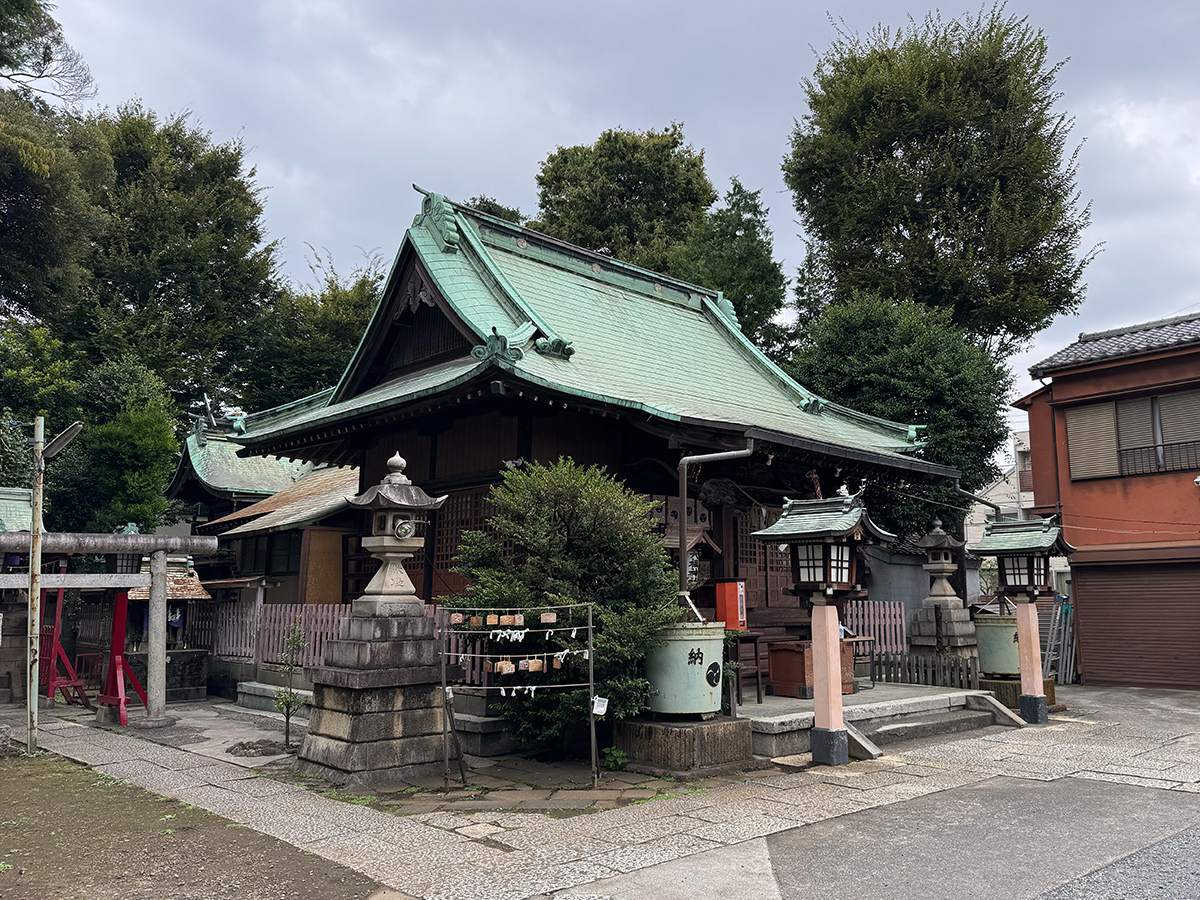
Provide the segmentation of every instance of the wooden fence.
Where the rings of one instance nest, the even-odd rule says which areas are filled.
[[[238,659],[271,665],[279,664],[288,629],[297,616],[301,618],[306,640],[301,666],[319,665],[322,661],[326,642],[337,636],[340,620],[350,614],[349,606],[339,604],[273,604],[257,605],[252,597],[233,603],[217,603],[206,601],[188,601],[185,625],[185,643],[189,648],[206,649],[214,656],[230,659]]]
[[[908,653],[882,652],[875,657],[875,680],[879,682],[915,684],[977,690],[979,686],[979,673],[978,660],[947,656],[919,656]]]
[[[875,637],[877,652],[904,653],[908,650],[907,640],[905,608],[903,603],[898,601],[877,601],[868,599],[851,601],[846,604],[844,625],[858,637]]]

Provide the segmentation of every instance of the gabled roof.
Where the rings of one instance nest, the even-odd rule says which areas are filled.
[[[190,478],[194,478],[204,490],[215,496],[235,500],[251,500],[267,497],[294,483],[309,466],[300,461],[272,456],[240,457],[236,454],[243,448],[232,439],[232,434],[221,429],[208,427],[198,423],[197,428],[188,436],[177,470],[167,491],[167,497],[175,497]]]
[[[422,210],[406,234],[379,307],[337,388],[281,408],[246,417],[246,433],[237,439],[257,452],[272,452],[290,442],[313,442],[339,424],[486,382],[499,374],[520,388],[556,393],[583,403],[635,412],[662,423],[686,423],[830,455],[953,478],[955,470],[919,459],[918,428],[865,415],[823,399],[804,389],[758,351],[739,330],[732,304],[716,292],[650,272],[525,229],[422,191]],[[474,346],[470,354],[442,360],[373,387],[362,388],[403,288],[400,277],[416,259],[442,299],[444,311]]]
[[[773,525],[753,533],[752,537],[768,542],[783,541],[816,541],[844,537],[852,535],[857,539],[870,538],[886,542],[896,541],[896,536],[878,527],[870,518],[860,494],[812,500],[787,500],[781,516]]]
[[[314,523],[351,507],[349,499],[358,492],[359,477],[357,467],[328,467],[315,469],[290,486],[267,499],[204,525],[202,530],[225,537],[238,537],[292,529]]]
[[[1066,555],[1074,552],[1075,548],[1065,542],[1060,528],[1053,519],[1034,518],[1026,521],[1010,522],[991,522],[986,525],[984,536],[979,542],[966,548],[972,553],[981,556],[993,556],[1035,551],[1050,552],[1056,555]]]
[[[0,487],[0,531],[16,532],[31,530],[32,514],[31,504],[32,492],[28,489],[9,487]]]
[[[1031,367],[1029,371],[1033,377],[1040,378],[1057,371],[1088,363],[1127,357],[1200,342],[1200,312],[1169,318],[1093,333],[1080,333],[1077,341]]]

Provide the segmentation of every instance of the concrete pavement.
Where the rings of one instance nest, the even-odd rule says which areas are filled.
[[[414,897],[504,900],[553,895],[558,898],[684,896],[691,900],[736,896],[804,896],[811,888],[857,896],[937,896],[940,884],[956,896],[1032,897],[1180,832],[1200,818],[1200,694],[1185,692],[1072,688],[1061,696],[1071,713],[1039,728],[990,730],[975,737],[899,748],[882,759],[800,772],[760,771],[692,793],[560,819],[527,810],[485,809],[398,816],[318,795],[226,762],[71,722],[49,720],[42,738],[44,746],[165,796],[184,800],[348,866]],[[7,721],[19,726],[17,710]]]

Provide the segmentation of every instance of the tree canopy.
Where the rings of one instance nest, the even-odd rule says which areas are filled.
[[[843,33],[820,59],[814,76],[803,83],[811,111],[796,126],[782,168],[804,226],[829,277],[835,302],[866,290],[896,302],[908,300],[951,310],[953,321],[994,352],[1006,357],[1060,314],[1078,308],[1084,294],[1083,270],[1095,253],[1078,254],[1081,233],[1089,221],[1089,208],[1079,208],[1074,154],[1065,150],[1071,121],[1055,110],[1054,80],[1062,64],[1048,65],[1044,33],[998,7],[944,23],[936,13],[893,32],[881,25],[864,37]]]
[[[94,96],[95,89],[89,69],[79,53],[66,41],[59,23],[49,14],[50,4],[44,0],[0,0],[0,80],[24,95],[38,94],[72,103]]]
[[[970,340],[953,324],[951,310],[931,308],[908,301],[898,302],[865,293],[854,293],[844,301],[828,306],[808,331],[809,341],[789,364],[790,373],[813,391],[859,411],[895,421],[927,425],[925,459],[960,469],[964,488],[977,491],[1000,474],[992,459],[1009,434],[1002,403],[1012,383],[1006,367]],[[898,534],[924,533],[935,514],[948,523],[962,523],[964,499],[951,488],[879,482],[867,485],[872,516]]]
[[[248,369],[240,406],[248,410],[268,409],[336,384],[353,354],[380,299],[384,275],[379,259],[374,257],[345,277],[337,273],[330,259],[318,257],[313,266],[316,283],[305,289],[283,288],[272,304],[262,307],[255,330],[252,358],[270,363],[253,365]]]
[[[614,129],[605,130],[594,144],[559,148],[544,161],[536,180],[539,190],[539,212],[532,228],[579,245],[658,272],[666,272],[672,247],[687,238],[692,228],[701,222],[717,195],[705,171],[704,154],[685,142],[682,125],[674,123],[661,131],[649,130],[642,132]]]
[[[672,248],[668,261],[668,274],[696,284],[719,289],[734,304],[742,331],[751,341],[772,355],[778,355],[787,342],[787,329],[772,321],[784,302],[787,290],[787,280],[779,263],[772,258],[772,234],[767,224],[767,211],[761,204],[761,191],[748,191],[735,176],[722,204],[693,225],[686,238]]]

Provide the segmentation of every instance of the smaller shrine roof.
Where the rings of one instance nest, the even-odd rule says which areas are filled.
[[[687,550],[691,552],[698,544],[705,543],[712,547],[716,553],[721,554],[722,550],[711,537],[703,525],[687,525],[686,530]],[[679,527],[669,525],[661,541],[662,546],[667,549],[677,550],[679,545]]]
[[[32,521],[31,501],[32,493],[29,489],[10,487],[0,487],[0,531],[6,531],[13,532],[30,530]]]
[[[192,567],[190,559],[178,558],[167,558],[167,599],[172,601],[177,600],[208,600],[212,599]],[[140,587],[129,590],[129,599],[140,600],[148,600],[150,596],[150,587]],[[143,571],[148,571],[148,557],[143,563]]]
[[[751,535],[764,541],[809,541],[854,536],[858,538],[869,536],[882,541],[894,541],[896,536],[881,529],[870,519],[860,494],[813,500],[787,500],[781,517],[772,525]]]
[[[191,476],[210,494],[235,499],[250,499],[267,497],[293,484],[309,467],[305,462],[273,456],[238,457],[242,445],[233,441],[230,435],[210,428],[199,428],[188,436],[178,468],[166,494],[173,498]]]
[[[1050,552],[1056,555],[1066,555],[1076,550],[1062,538],[1062,530],[1053,519],[1034,518],[1030,520],[1017,522],[994,522],[986,524],[984,537],[977,543],[966,548],[973,554],[983,556],[1011,555],[1026,552]]]
[[[221,533],[221,537],[239,537],[270,532],[287,530],[314,523],[350,507],[348,495],[352,496],[358,488],[358,469],[353,467],[315,469],[291,487],[265,500],[239,511],[218,521],[245,519],[247,513],[252,516],[251,520]]]

